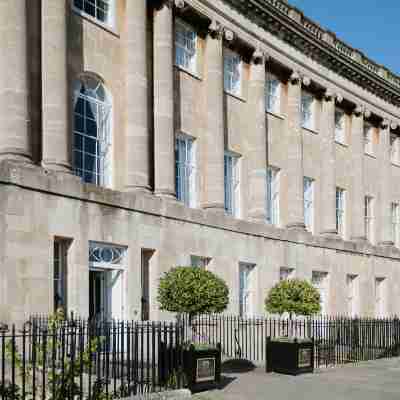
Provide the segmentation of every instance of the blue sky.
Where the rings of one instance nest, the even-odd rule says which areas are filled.
[[[316,21],[322,26],[336,33],[338,37],[353,47],[361,50],[370,58],[375,61],[386,66],[394,72],[400,75],[400,0],[289,0],[289,3],[303,11],[305,15]]]

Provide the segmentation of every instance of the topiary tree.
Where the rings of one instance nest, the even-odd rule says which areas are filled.
[[[211,272],[201,268],[195,267],[176,267],[165,273],[160,280],[157,299],[162,310],[183,314],[188,314],[190,325],[194,316],[202,314],[213,313],[219,313],[225,310],[229,301],[229,289],[224,281]]]
[[[321,311],[320,298],[320,294],[314,286],[306,280],[294,279],[281,281],[272,288],[271,288],[265,301],[265,307],[268,312],[275,314],[282,314],[287,311],[290,315],[294,314],[308,316],[317,314]]]

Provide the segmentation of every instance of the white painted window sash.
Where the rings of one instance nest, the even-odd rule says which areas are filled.
[[[237,96],[241,96],[242,84],[242,64],[241,57],[236,53],[228,49],[224,49],[224,87],[227,92]]]
[[[175,43],[176,59],[175,61],[178,66],[192,73],[197,73],[197,33],[192,27],[181,20],[177,18],[175,26]]]
[[[304,219],[307,230],[313,233],[314,223],[314,180],[310,178],[304,177]]]
[[[266,110],[271,113],[280,114],[281,102],[281,83],[279,79],[275,76],[271,74],[267,75],[266,88]]]
[[[236,217],[240,217],[240,173],[239,158],[238,156],[228,152],[225,152],[224,159],[224,165],[225,205],[225,211],[230,215]]]
[[[314,123],[315,123],[314,118],[315,99],[313,95],[307,92],[303,91],[301,97],[301,107],[302,127],[303,127],[311,130],[315,128]]]

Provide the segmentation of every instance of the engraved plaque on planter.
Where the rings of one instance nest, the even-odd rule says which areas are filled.
[[[298,361],[299,359],[298,367],[300,368],[304,367],[308,367],[312,365],[311,356],[312,356],[312,352],[310,348],[300,348],[299,351],[299,356]]]
[[[211,381],[215,380],[215,358],[202,358],[197,360],[196,377],[196,381],[198,382],[202,382]]]

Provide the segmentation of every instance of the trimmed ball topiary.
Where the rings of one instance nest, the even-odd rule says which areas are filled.
[[[295,279],[281,281],[272,288],[271,288],[265,301],[265,308],[269,313],[278,314],[282,314],[286,312],[290,314],[303,315],[308,316],[318,314],[321,310],[320,299],[320,295],[318,291],[312,284],[305,280]]]
[[[176,267],[164,274],[160,280],[157,299],[162,310],[189,315],[190,320],[196,315],[211,313],[219,313],[225,310],[229,301],[229,289],[224,281],[211,272],[197,267]]]

